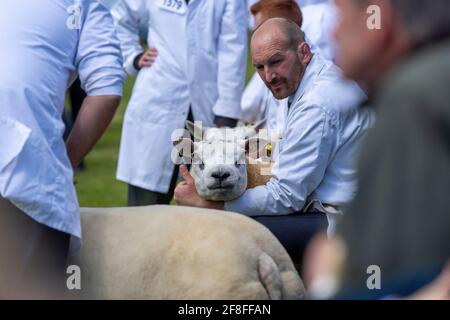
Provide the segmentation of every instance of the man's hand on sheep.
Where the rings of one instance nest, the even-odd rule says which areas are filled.
[[[174,199],[178,205],[185,206],[206,208],[213,209],[224,210],[224,202],[217,201],[209,201],[201,198],[197,192],[195,185],[194,180],[185,166],[181,164],[180,171],[183,177],[184,181],[178,184],[175,190],[174,195]]]

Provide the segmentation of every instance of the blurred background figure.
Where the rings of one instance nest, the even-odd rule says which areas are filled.
[[[337,9],[333,1],[325,1],[321,3],[305,5],[300,7],[303,13],[303,20],[302,29],[305,33],[307,41],[311,44],[312,51],[321,55],[321,57],[327,60],[335,62],[336,60],[336,47],[333,33],[339,20]]]
[[[305,6],[320,4],[324,3],[333,4],[333,0],[294,0],[298,5],[302,10]],[[250,15],[248,25],[249,23],[249,29],[254,31],[255,27],[255,17],[252,15]],[[247,0],[247,4],[249,11],[251,11],[251,7],[256,3],[260,1],[261,0]],[[273,0],[270,2],[276,2],[279,0]]]
[[[128,105],[124,120],[117,173],[117,179],[128,183],[128,202],[129,206],[157,204],[168,204],[172,198],[178,175],[178,167],[171,162],[171,136],[174,131],[185,126],[186,119],[190,118],[196,121],[201,121],[203,126],[235,126],[241,114],[240,102],[246,73],[247,49],[247,16],[245,1],[239,0],[175,1],[125,0],[116,3],[112,10],[124,57],[124,68],[130,74],[138,73],[132,96]],[[145,24],[148,30],[147,42],[149,49],[145,51],[140,42],[139,27]]]
[[[335,61],[335,47],[332,34],[337,22],[337,11],[334,5],[326,1],[307,1],[285,0],[261,0],[259,1],[251,1],[250,12],[251,12],[253,29],[258,28],[262,23],[271,18],[278,17],[286,18],[293,21],[302,28],[305,33],[306,42],[310,45],[312,52],[319,55],[326,60]],[[270,94],[269,91],[262,81],[259,76],[255,73],[247,85],[243,94],[241,103],[242,107],[242,114],[241,118],[245,121],[252,122],[267,118],[269,129],[274,128],[277,115],[269,115],[269,111],[267,107],[267,99]]]
[[[339,54],[338,60],[346,76],[365,84],[371,94],[371,103],[378,116],[375,128],[369,133],[360,156],[359,175],[360,188],[356,198],[338,228],[339,237],[330,242],[319,239],[315,241],[311,256],[323,260],[320,264],[312,257],[307,272],[312,291],[325,293],[331,296],[339,289],[338,298],[373,298],[408,296],[437,277],[450,257],[450,210],[448,206],[448,196],[450,188],[450,93],[448,89],[450,82],[450,2],[446,0],[427,2],[419,0],[386,0],[364,1],[336,0],[341,16],[341,22],[336,32]],[[378,270],[379,286],[371,287],[369,283],[372,273],[368,270]],[[449,286],[445,271],[443,276],[437,279],[438,288]],[[380,23],[379,28],[369,28],[368,19],[378,18]],[[319,264],[331,266],[326,272],[316,272]],[[325,251],[341,254],[324,256]],[[329,250],[338,247],[342,250]]]

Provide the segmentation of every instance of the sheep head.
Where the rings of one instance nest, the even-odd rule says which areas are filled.
[[[247,165],[246,156],[250,153],[256,154],[261,153],[265,146],[258,137],[258,131],[264,125],[265,121],[258,123],[253,126],[245,126],[233,128],[203,128],[189,121],[187,121],[187,128],[194,138],[194,143],[189,137],[174,139],[176,148],[176,154],[184,156],[184,162],[191,164],[191,174],[194,179],[196,188],[199,195],[207,200],[218,201],[229,201],[237,198],[243,194],[247,188]]]

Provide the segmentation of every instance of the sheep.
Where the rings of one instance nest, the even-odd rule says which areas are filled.
[[[272,234],[263,226],[251,219],[242,215],[213,210],[172,206],[148,206],[136,208],[82,209],[81,216],[83,231],[83,244],[78,254],[70,258],[69,265],[78,265],[81,271],[81,289],[68,292],[68,299],[208,299],[302,299],[306,295],[303,283],[286,251]]]
[[[300,299],[305,298],[305,289],[292,261],[280,243],[270,231],[253,219],[235,213],[195,208],[168,206],[150,206],[135,208],[82,209],[81,214],[84,237],[84,242],[79,254],[71,258],[69,264],[79,266],[82,271],[82,290],[69,293],[71,298],[104,299]],[[203,197],[214,200],[227,200],[240,196],[247,188],[266,183],[271,175],[260,176],[261,169],[270,170],[270,164],[261,164],[253,160],[267,144],[261,142],[253,152],[245,152],[262,123],[249,127],[240,127],[232,130],[213,128],[200,132],[203,141],[194,143],[194,160],[192,170],[197,189]],[[188,146],[193,146],[190,139],[176,139],[175,155],[179,155]],[[199,135],[194,124],[187,122],[192,132]],[[229,175],[219,183],[218,173],[223,178],[224,172]]]
[[[171,159],[177,163],[180,157],[192,164],[191,172],[198,194],[205,199],[215,201],[229,201],[237,198],[243,194],[247,189],[266,184],[271,178],[271,162],[266,150],[271,146],[270,142],[259,133],[259,129],[264,125],[265,120],[251,127],[223,128],[202,128],[187,120],[186,126],[195,139],[194,143],[183,131],[184,138],[176,134],[172,136],[175,148]],[[265,162],[260,160],[260,155],[264,155]]]

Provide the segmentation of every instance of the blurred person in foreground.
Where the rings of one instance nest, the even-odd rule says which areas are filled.
[[[420,0],[380,0],[372,1],[336,0],[342,19],[336,32],[339,54],[339,62],[346,76],[364,83],[371,93],[371,103],[377,114],[377,122],[364,144],[359,163],[359,191],[347,214],[338,226],[338,236],[329,242],[323,237],[317,238],[308,250],[305,273],[311,294],[317,298],[336,297],[340,298],[373,299],[391,297],[432,298],[449,298],[450,280],[447,270],[429,287],[415,295],[409,296],[437,277],[450,257],[450,211],[448,204],[450,181],[450,3],[446,0],[428,2]],[[368,28],[376,18],[377,11],[380,15],[379,28]],[[367,14],[369,5],[374,10],[372,16]],[[369,278],[378,272],[378,279]]]

